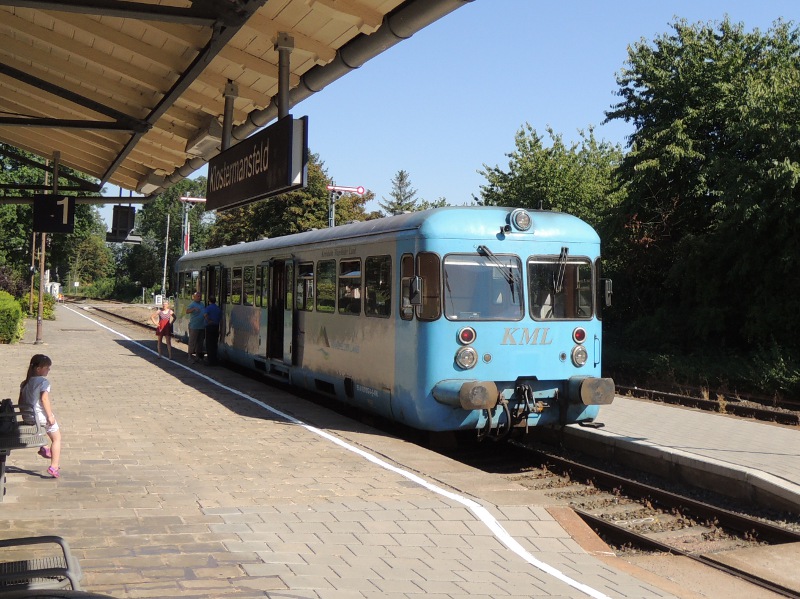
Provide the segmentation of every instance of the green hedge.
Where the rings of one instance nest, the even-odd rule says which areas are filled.
[[[24,330],[23,325],[24,321],[23,312],[18,302],[8,293],[4,291],[0,291],[0,343],[13,343],[18,341],[22,336]]]
[[[43,312],[42,316],[43,320],[56,320],[55,311],[56,299],[50,294],[46,292],[43,296]],[[28,295],[21,297],[17,300],[23,313],[31,317],[38,317],[38,292],[34,290],[33,306],[32,313],[28,314],[28,308],[30,303],[30,299]]]

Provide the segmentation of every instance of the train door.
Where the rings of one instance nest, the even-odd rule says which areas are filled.
[[[218,265],[216,266],[208,265],[205,270],[205,277],[203,293],[203,301],[208,304],[209,297],[213,296],[217,299],[218,303],[221,303],[221,284],[222,280],[221,273],[222,268]]]
[[[221,265],[208,265],[206,271],[206,283],[204,297],[204,303],[208,305],[210,297],[215,297],[217,305],[221,308],[224,304],[223,283],[226,281],[225,276],[225,272]],[[222,315],[219,325],[219,330],[224,332],[225,328],[224,309]]]
[[[292,289],[294,266],[292,260],[271,260],[270,265],[270,286],[268,324],[267,357],[271,359],[280,360],[288,365],[292,363],[293,300]]]

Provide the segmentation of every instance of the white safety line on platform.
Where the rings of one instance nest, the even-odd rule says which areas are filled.
[[[435,493],[461,504],[471,511],[480,521],[484,523],[500,542],[528,563],[540,570],[595,599],[612,599],[599,591],[568,576],[556,568],[537,559],[509,534],[491,513],[482,506],[470,499],[437,486],[412,473],[397,467],[327,432],[307,424],[247,394],[223,384],[206,375],[179,362],[172,361],[178,366],[215,385],[224,390],[239,396],[265,409],[275,415],[326,439],[382,468],[395,473]],[[148,352],[158,355],[155,351],[122,333],[113,329],[70,307],[62,306],[67,309]]]

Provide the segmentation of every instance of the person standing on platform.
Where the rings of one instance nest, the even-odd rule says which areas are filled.
[[[162,340],[166,338],[165,342],[168,350],[168,356],[171,361],[172,357],[172,347],[171,343],[172,335],[172,324],[175,318],[175,313],[170,307],[169,301],[165,300],[162,304],[162,309],[151,315],[151,321],[156,325],[157,345],[158,355],[160,359],[162,356],[161,350]]]
[[[192,301],[186,309],[186,314],[190,315],[190,319],[188,329],[189,334],[188,349],[188,358],[193,364],[203,360],[204,356],[205,324],[204,312],[205,308],[201,301],[201,295],[198,291],[192,294]]]
[[[50,383],[47,378],[52,364],[51,358],[42,354],[36,354],[31,358],[25,381],[20,384],[19,406],[22,419],[24,424],[38,424],[44,427],[47,434],[51,441],[50,449],[43,445],[39,450],[39,455],[50,460],[48,472],[53,478],[60,478],[61,433],[53,411],[50,396]]]
[[[222,312],[220,308],[216,303],[216,298],[213,296],[209,296],[209,303],[204,312],[205,326],[205,339],[209,365],[216,365],[218,362],[218,344]]]

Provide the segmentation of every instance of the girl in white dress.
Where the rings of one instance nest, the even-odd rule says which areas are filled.
[[[53,478],[60,478],[61,433],[53,411],[50,396],[51,385],[47,378],[52,362],[48,356],[41,354],[36,354],[31,359],[26,378],[21,384],[19,405],[23,423],[28,424],[38,424],[44,427],[51,441],[50,449],[42,445],[38,454],[51,460],[48,472]]]

